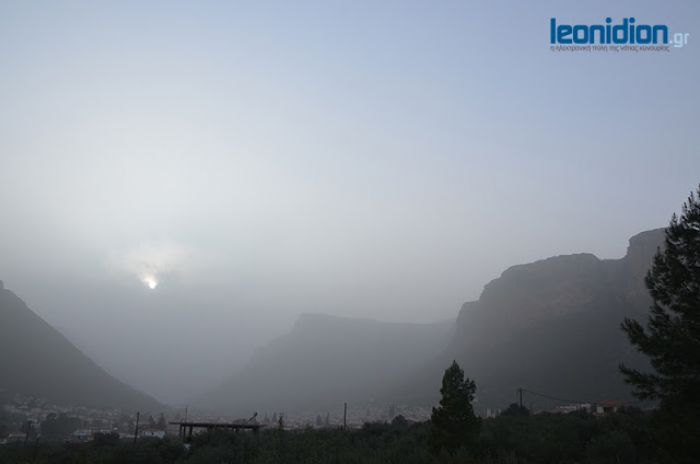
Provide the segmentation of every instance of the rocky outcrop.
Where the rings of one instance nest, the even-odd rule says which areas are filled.
[[[624,383],[618,371],[619,362],[644,367],[645,359],[635,352],[619,325],[626,316],[645,321],[650,301],[643,282],[656,251],[663,243],[663,228],[639,234],[631,238],[627,253],[622,259],[602,260],[591,254],[579,254],[554,257],[532,263],[511,267],[486,286],[479,300],[464,304],[458,317],[454,335],[447,350],[436,360],[417,374],[413,389],[405,388],[403,393],[412,401],[432,401],[436,399],[442,370],[455,358],[478,385],[478,396],[481,409],[505,407],[516,398],[515,389],[522,387],[563,398],[590,401],[615,398],[631,399],[630,390]],[[553,406],[552,402],[533,397],[531,405],[536,408]]]

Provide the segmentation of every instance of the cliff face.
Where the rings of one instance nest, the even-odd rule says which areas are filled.
[[[582,402],[630,398],[629,390],[618,371],[619,362],[642,366],[645,360],[635,352],[619,327],[625,316],[645,320],[650,302],[643,281],[654,254],[663,241],[662,229],[639,234],[631,238],[626,256],[616,260],[601,260],[591,254],[559,256],[510,268],[486,286],[479,300],[465,303],[452,330],[446,325],[393,324],[320,315],[301,315],[291,332],[258,351],[249,364],[218,389],[201,399],[200,404],[245,414],[260,411],[317,409],[336,406],[344,401],[363,402],[374,400],[385,402],[423,404],[437,401],[443,371],[455,358],[477,384],[478,409],[505,407],[516,399],[516,389],[520,387]],[[537,409],[554,405],[531,396],[526,404]]]
[[[631,309],[640,311],[638,317],[646,319],[648,307],[651,303],[644,281],[646,275],[652,264],[656,251],[664,247],[664,229],[657,229],[651,231],[643,232],[634,236],[630,239],[627,253],[625,257],[617,262],[618,269],[617,271],[624,283],[624,296]]]
[[[455,335],[448,350],[481,385],[481,398],[484,405],[497,406],[513,401],[515,388],[522,387],[561,397],[587,401],[630,397],[629,391],[617,369],[620,362],[644,366],[644,360],[633,349],[620,329],[620,322],[626,317],[645,319],[650,301],[642,280],[651,265],[654,254],[663,241],[663,230],[654,230],[631,237],[626,257],[618,260],[601,260],[590,254],[561,256],[511,268],[487,286],[478,301],[468,305],[461,311]]]
[[[72,404],[103,408],[119,408],[127,410],[158,411],[164,408],[156,400],[135,390],[111,376],[82,353],[61,334],[33,312],[20,298],[5,288],[0,280],[0,366],[0,390],[48,399],[58,404]]]
[[[514,400],[516,388],[521,387],[564,398],[592,401],[615,398],[630,399],[630,390],[623,382],[618,370],[619,362],[645,367],[645,360],[631,347],[619,325],[626,316],[646,321],[650,301],[644,285],[644,277],[650,267],[657,248],[663,244],[663,228],[639,234],[631,238],[626,256],[616,260],[602,260],[589,253],[554,257],[528,264],[513,266],[487,285],[478,301],[465,303],[460,312],[453,337],[446,352],[437,359],[434,366],[426,367],[417,377],[421,392],[414,388],[411,395],[415,399],[435,401],[442,371],[453,358],[460,362],[467,375],[477,382],[480,407],[502,408]],[[532,397],[532,407],[548,407],[553,404]]]

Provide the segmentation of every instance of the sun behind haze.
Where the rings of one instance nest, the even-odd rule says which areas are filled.
[[[622,257],[630,235],[663,225],[695,182],[700,171],[699,92],[687,93],[699,80],[700,47],[614,60],[608,55],[572,56],[548,51],[549,18],[600,22],[600,14],[655,19],[693,33],[694,18],[640,2],[593,2],[584,6],[564,3],[479,2],[478,16],[469,2],[276,2],[274,7],[234,2],[4,2],[0,8],[0,277],[45,318],[84,346],[109,370],[132,385],[177,401],[240,365],[256,347],[290,329],[300,312],[315,312],[413,322],[454,318],[464,301],[476,299],[484,285],[512,265],[563,253],[592,252],[602,257]]]

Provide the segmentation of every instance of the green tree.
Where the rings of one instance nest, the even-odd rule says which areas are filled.
[[[692,193],[683,207],[680,219],[674,214],[666,231],[664,249],[657,251],[651,270],[647,274],[645,282],[653,301],[646,327],[631,319],[625,319],[622,326],[632,344],[649,358],[653,372],[644,372],[622,365],[620,369],[628,383],[634,386],[634,392],[640,399],[659,400],[662,408],[655,414],[654,433],[661,462],[697,462],[695,443],[700,434],[700,186],[696,194]]]
[[[529,410],[525,406],[521,406],[516,403],[512,403],[503,411],[502,411],[500,415],[507,416],[523,416],[525,417],[530,415]]]
[[[285,426],[283,413],[282,415],[281,413],[278,418],[277,424],[278,430],[283,431]]]
[[[397,427],[407,427],[409,424],[407,420],[404,416],[399,414],[392,419],[391,424],[392,426]]]
[[[452,364],[445,372],[442,381],[442,387],[440,391],[442,396],[438,407],[432,410],[431,420],[432,424],[431,443],[434,451],[446,450],[450,452],[454,452],[461,447],[468,446],[474,442],[478,435],[481,423],[474,413],[472,403],[476,389],[475,383],[464,376],[464,371],[454,360]]]
[[[635,387],[635,394],[642,399],[658,399],[666,406],[678,403],[698,405],[700,397],[700,186],[696,195],[692,193],[684,205],[680,219],[674,214],[666,231],[664,251],[658,250],[651,269],[647,274],[645,282],[653,301],[646,329],[637,320],[625,319],[622,326],[632,344],[640,351],[648,356],[655,372],[643,372],[621,365],[620,369],[628,383]]]

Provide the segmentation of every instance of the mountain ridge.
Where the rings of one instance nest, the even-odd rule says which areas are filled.
[[[29,308],[21,298],[11,291],[0,280],[0,353],[6,354],[0,358],[0,388],[12,393],[45,398],[57,404],[78,405],[100,408],[140,409],[144,411],[157,411],[165,408],[157,400],[132,388],[109,374],[81,351],[62,334]]]
[[[397,378],[414,370],[416,358],[426,361],[443,349],[455,321],[421,324],[386,322],[316,313],[303,313],[297,319],[290,332],[279,337],[257,351],[245,367],[234,373],[229,380],[196,401],[199,405],[244,415],[253,411],[278,411],[325,410],[348,401],[369,401],[390,386],[389,378]]]
[[[645,321],[650,300],[643,282],[657,248],[663,245],[663,229],[654,229],[637,234],[630,238],[626,254],[619,259],[601,259],[590,253],[560,255],[529,263],[512,266],[486,285],[478,300],[464,303],[457,318],[455,332],[446,350],[429,365],[423,366],[415,376],[422,380],[416,385],[397,388],[398,394],[411,401],[435,402],[442,370],[455,358],[465,370],[465,374],[477,381],[477,393],[482,409],[503,407],[514,400],[517,388],[528,388],[561,397],[597,401],[607,399],[634,401],[617,368],[619,362],[642,367],[646,366],[646,360],[633,349],[620,329],[620,324],[626,316]],[[554,404],[537,400],[532,407],[546,407]]]
[[[277,410],[319,406],[332,401],[350,400],[429,405],[438,399],[442,372],[454,358],[477,383],[478,409],[503,407],[513,400],[517,388],[522,387],[590,401],[615,398],[631,400],[630,392],[617,371],[618,362],[644,367],[646,361],[632,349],[618,326],[625,317],[645,318],[649,302],[643,280],[658,247],[663,245],[663,229],[654,229],[631,236],[625,256],[615,259],[601,259],[590,253],[560,255],[510,267],[485,285],[479,300],[463,303],[451,330],[439,333],[446,340],[431,340],[433,355],[427,350],[419,355],[415,351],[426,347],[417,342],[420,329],[431,327],[407,323],[383,323],[366,319],[345,318],[318,313],[306,313],[299,316],[290,332],[260,349],[247,365],[208,398],[209,405],[227,403],[221,399],[227,395],[241,398],[229,398],[227,408],[255,395],[274,396],[274,384],[285,390],[303,389],[298,377],[315,377],[325,388],[314,387],[310,395],[279,394],[274,399]],[[391,351],[391,359],[399,359],[399,351],[406,349],[401,369],[381,371],[388,363],[362,365],[352,358],[379,357]],[[349,366],[363,376],[382,376],[385,381],[366,384],[359,383],[334,370],[333,364]],[[362,349],[349,343],[354,332],[363,327],[371,342]],[[381,335],[381,331],[400,327],[407,330],[403,336],[417,340],[400,340]],[[273,382],[268,373],[279,368],[285,374]],[[266,406],[270,402],[251,400],[249,405]],[[336,392],[315,402],[328,391]],[[327,381],[320,366],[326,369]]]

